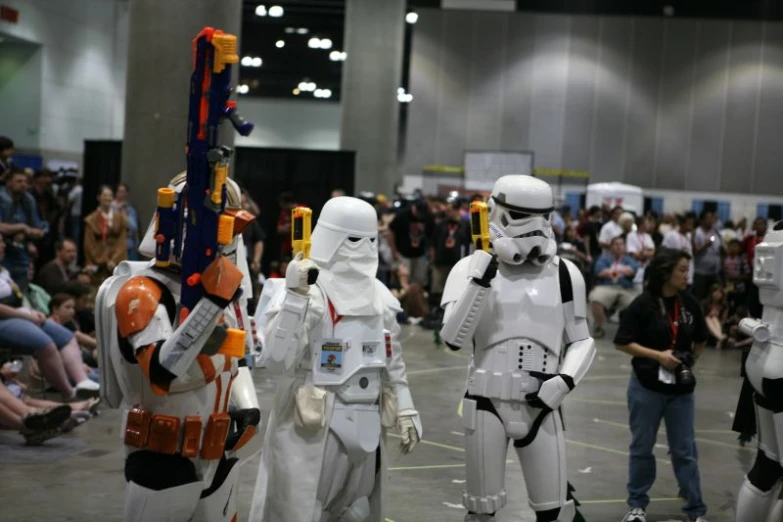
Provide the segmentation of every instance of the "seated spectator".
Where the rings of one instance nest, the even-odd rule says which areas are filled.
[[[603,338],[607,312],[611,311],[622,312],[629,306],[636,296],[634,289],[634,277],[638,268],[636,261],[625,253],[625,240],[621,237],[616,237],[611,241],[609,253],[601,256],[596,262],[594,270],[595,278],[595,286],[589,296],[594,321],[593,338]]]
[[[33,242],[44,237],[44,226],[37,212],[35,199],[27,192],[27,178],[24,172],[17,171],[10,174],[5,185],[0,190],[0,232],[9,242],[2,262],[18,287],[24,292],[29,282],[28,275],[28,269],[30,261],[36,258],[38,252]]]
[[[428,313],[427,298],[422,285],[416,282],[410,283],[410,273],[406,265],[400,263],[397,267],[389,287],[392,294],[399,300],[403,310],[402,317],[398,317],[401,321],[416,324]]]
[[[574,263],[584,272],[588,266],[593,261],[587,253],[585,242],[579,238],[575,227],[566,227],[563,241],[558,247],[558,254]]]
[[[94,281],[98,282],[103,280],[112,274],[115,267],[122,261],[127,259],[127,224],[124,214],[112,210],[113,192],[107,185],[100,188],[98,199],[99,207],[84,219],[84,254],[86,267],[93,273]]]
[[[716,341],[719,349],[722,347],[727,337],[723,332],[723,324],[728,320],[728,309],[725,294],[723,288],[718,284],[713,284],[709,290],[708,296],[703,302],[702,307],[707,327],[710,334]]]
[[[55,258],[46,264],[40,269],[35,282],[51,295],[58,293],[63,291],[66,284],[72,279],[70,270],[77,257],[77,248],[75,242],[70,239],[64,239],[56,242],[55,247]]]
[[[61,326],[47,320],[45,314],[23,307],[23,294],[11,277],[7,270],[3,268],[0,272],[0,344],[21,355],[31,355],[37,360],[44,376],[63,396],[65,400],[71,400],[77,396],[91,397],[99,395],[99,386],[88,379],[83,368],[80,350],[73,334]],[[5,242],[0,238],[0,262],[5,254]]]
[[[27,290],[24,294],[24,306],[43,313],[48,313],[50,297],[49,293],[41,287],[33,283],[29,283]],[[29,269],[29,279],[30,281],[34,280],[35,266],[31,261]]]
[[[50,302],[50,314],[49,319],[57,324],[63,326],[73,333],[80,346],[86,353],[83,354],[83,362],[92,367],[97,367],[97,361],[95,354],[97,343],[96,338],[81,331],[78,324],[75,320],[76,314],[76,298],[69,294],[60,293],[54,295]]]
[[[27,445],[39,445],[46,440],[56,437],[64,432],[61,427],[70,419],[72,410],[69,405],[62,404],[55,407],[40,409],[26,405],[23,401],[13,395],[6,386],[0,384],[0,428],[18,430],[25,438]]]
[[[649,217],[644,218],[639,218],[637,224],[637,230],[629,233],[626,237],[626,247],[627,253],[633,257],[639,264],[639,265],[634,281],[636,293],[642,293],[644,277],[646,267],[653,258],[655,253],[655,244],[649,232],[654,229],[655,221]]]

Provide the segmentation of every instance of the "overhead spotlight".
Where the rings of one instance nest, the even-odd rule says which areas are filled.
[[[285,45],[285,41],[281,40],[278,40],[275,45],[276,45],[277,48],[283,48]]]
[[[406,16],[406,22],[410,24],[414,24],[417,22],[418,18],[418,14],[415,12],[409,12]]]
[[[286,27],[285,29],[285,33],[289,34],[293,34],[296,30],[295,28],[291,27]]]
[[[293,95],[297,96],[301,93],[301,89],[299,88],[294,88],[292,91]]]
[[[309,29],[307,28],[301,27],[295,30],[299,34],[304,35],[309,33]]]
[[[307,90],[311,92],[316,90],[316,83],[312,82],[308,82],[307,85]]]
[[[333,50],[335,51],[331,51],[329,55],[329,59],[332,61],[340,61],[341,59],[341,54],[339,51]]]
[[[268,14],[265,5],[258,5],[255,10],[255,14],[262,17],[267,15]]]
[[[259,57],[255,57],[253,58],[252,59],[252,66],[255,67],[261,67],[263,60]]]
[[[321,45],[321,40],[318,38],[314,37],[309,39],[308,43],[308,47],[311,48],[315,49],[320,47]]]
[[[402,93],[398,93],[397,98],[400,103],[408,103],[413,100],[411,99],[413,98],[411,94]]]
[[[663,14],[668,17],[670,17],[674,15],[675,14],[675,10],[673,6],[671,5],[665,5],[663,8]]]
[[[237,86],[236,90],[238,94],[245,94],[249,92],[249,86],[246,84],[241,84]]]
[[[412,102],[413,98],[412,94],[408,93],[407,95],[406,93],[406,103]]]
[[[308,90],[307,85],[308,85],[307,82],[302,81],[302,82],[299,83],[297,87],[299,91],[306,91]]]
[[[332,94],[332,91],[329,89],[323,89],[322,93],[324,98],[330,98]]]
[[[282,17],[284,14],[284,8],[278,5],[273,5],[275,6],[271,6],[268,12],[270,17]]]
[[[252,66],[253,58],[249,56],[244,56],[241,60],[241,65],[244,66],[248,67]]]
[[[340,61],[345,61],[347,57],[347,52],[344,51],[340,53]]]
[[[405,94],[405,89],[403,87],[399,87],[397,90],[397,94],[399,95],[401,94]]]
[[[327,38],[325,38],[320,40],[320,48],[323,49],[328,49],[332,48],[333,43],[331,39]]]
[[[323,96],[323,92],[321,89],[317,89],[314,93],[314,97],[318,98],[322,98]]]

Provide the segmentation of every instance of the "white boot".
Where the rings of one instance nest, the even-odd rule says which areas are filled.
[[[738,496],[736,510],[736,522],[767,522],[773,504],[777,497],[775,487],[767,492],[763,492],[751,484],[746,475]]]

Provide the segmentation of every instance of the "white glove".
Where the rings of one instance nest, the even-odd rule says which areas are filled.
[[[303,295],[308,295],[310,285],[315,282],[313,274],[317,277],[318,270],[315,264],[309,259],[303,259],[303,254],[300,252],[288,265],[285,276],[287,289]]]
[[[402,453],[407,455],[412,452],[414,448],[420,440],[419,434],[416,428],[414,420],[414,415],[400,415],[398,418],[398,425],[401,437],[402,438],[400,448]]]
[[[528,394],[526,398],[530,406],[542,408],[546,407],[552,410],[557,410],[561,405],[571,388],[562,375],[556,375],[542,382],[539,392]],[[539,372],[531,372],[532,375]]]

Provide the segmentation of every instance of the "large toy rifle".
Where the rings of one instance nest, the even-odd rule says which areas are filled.
[[[226,182],[232,149],[218,144],[218,127],[226,117],[243,137],[251,133],[253,124],[242,119],[236,112],[236,103],[228,100],[232,90],[230,85],[231,65],[238,62],[236,37],[207,26],[193,41],[194,67],[191,77],[187,137],[187,166],[186,185],[177,202],[179,221],[174,227],[174,257],[180,259],[182,288],[181,292],[180,321],[184,319],[203,296],[204,290],[200,282],[201,274],[217,256],[222,248],[233,241],[234,218],[225,213],[227,194]],[[159,212],[159,231],[171,231],[172,227],[162,221],[172,212]],[[164,209],[171,204],[171,196],[160,194],[159,201]],[[165,263],[165,252],[161,252],[158,262]]]

